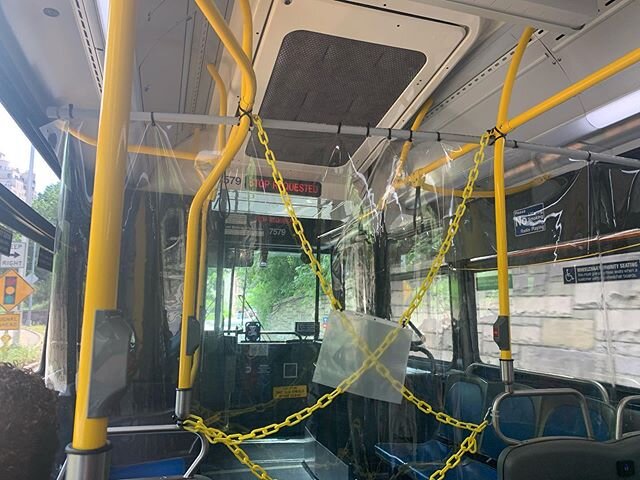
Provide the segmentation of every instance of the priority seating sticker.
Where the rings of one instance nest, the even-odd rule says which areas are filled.
[[[283,386],[273,387],[273,398],[276,399],[303,398],[307,397],[307,385],[291,385],[289,386]]]

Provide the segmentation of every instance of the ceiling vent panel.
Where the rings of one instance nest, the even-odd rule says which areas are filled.
[[[477,36],[479,24],[473,16],[450,11],[409,0],[393,2],[393,11],[372,4],[371,6],[333,0],[295,0],[289,3],[280,1],[273,2],[264,23],[254,59],[254,66],[258,81],[255,110],[264,118],[333,124],[368,125],[389,128],[401,127],[422,104],[471,45]],[[280,161],[325,167],[338,166],[350,158],[360,168],[382,139],[330,134],[323,135],[271,130],[269,134],[272,147]],[[246,150],[247,155],[262,158],[261,149],[254,136]],[[337,160],[332,153],[337,143],[348,154]]]
[[[390,108],[427,62],[425,54],[421,52],[313,32],[299,30],[287,34],[283,41],[260,108],[260,114],[263,118],[336,124],[342,123],[352,125],[378,124]],[[273,131],[270,135],[270,145],[284,159],[295,159],[296,163],[315,164],[321,159],[331,160],[329,166],[338,166],[349,160],[347,155],[340,157],[332,155],[336,142],[336,135],[301,132]],[[341,146],[349,153],[354,153],[364,140],[361,136],[343,135],[340,139]],[[255,156],[253,149],[254,142],[248,146],[249,155]]]

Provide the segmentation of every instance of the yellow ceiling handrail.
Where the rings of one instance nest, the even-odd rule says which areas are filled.
[[[182,160],[210,162],[215,158],[215,156],[178,150],[169,150],[161,148],[144,145],[133,145],[129,144],[127,148],[128,153],[139,154],[168,158],[173,158]],[[56,125],[60,130],[65,131],[83,143],[93,146],[97,146],[97,139],[86,134],[77,129],[65,124],[61,120],[57,120]]]
[[[508,134],[518,127],[539,116],[609,78],[640,61],[640,47],[631,51],[607,65],[599,69],[577,82],[560,91],[513,118],[496,126],[504,134]],[[427,165],[396,181],[396,187],[415,183],[421,177],[452,161],[453,161],[478,148],[478,144],[470,143],[462,146],[457,150]]]

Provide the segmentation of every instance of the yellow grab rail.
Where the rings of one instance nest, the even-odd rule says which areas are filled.
[[[197,312],[201,313],[205,299],[206,275],[207,267],[206,263],[208,238],[207,231],[207,225],[209,206],[214,194],[215,189],[208,195],[202,208],[200,234],[200,253],[198,271]],[[222,118],[227,115],[227,90],[223,80],[218,71],[213,64],[208,64],[207,69],[209,73],[214,80],[219,98],[219,114]],[[226,127],[223,123],[218,126],[218,133],[217,146],[220,151],[224,150],[226,139]],[[202,348],[198,348],[194,355],[193,365],[191,371],[191,385],[195,382]],[[200,321],[204,321],[203,317]]]
[[[583,79],[571,85],[522,113],[510,120],[506,120],[496,127],[504,134],[508,134],[518,127],[539,116],[609,78],[640,61],[640,47],[629,52],[616,60],[592,73]],[[428,173],[478,148],[478,144],[470,143],[462,146],[457,150],[427,165],[416,170],[407,176],[396,181],[396,186],[412,184]]]
[[[523,192],[537,186],[541,185],[550,179],[551,175],[547,174],[543,174],[528,182],[512,187],[504,189],[507,196]],[[464,190],[445,187],[441,187],[429,184],[423,181],[422,181],[416,185],[424,190],[436,193],[439,195],[462,197],[464,194]],[[494,198],[495,194],[494,190],[476,190],[471,194],[470,198]]]
[[[117,297],[125,179],[127,152],[126,148],[130,109],[135,31],[135,3],[128,0],[111,0],[109,7],[108,35],[106,53],[105,77],[98,135],[91,220],[81,341],[77,378],[77,393],[72,446],[78,450],[98,450],[106,444],[108,418],[89,418],[89,400],[96,311],[101,310],[114,310],[117,306]]]
[[[511,361],[512,357],[510,341],[509,302],[509,292],[507,246],[506,196],[504,178],[504,160],[505,142],[504,131],[499,130],[494,144],[494,181],[496,242],[498,281],[499,311],[499,317],[506,317],[504,328],[505,335],[501,335],[500,356],[501,361]],[[518,70],[523,56],[534,30],[532,27],[527,27],[523,32],[520,38],[514,54],[510,62],[501,95],[497,116],[496,125],[501,126],[507,119],[509,106]],[[512,383],[510,379],[507,383]]]
[[[592,73],[586,77],[564,89],[515,117],[510,120],[506,120],[498,125],[501,132],[508,133],[520,126],[530,121],[551,109],[567,101],[588,89],[606,80],[616,74],[640,61],[640,48],[636,48],[616,60]]]
[[[178,380],[178,390],[189,390],[191,386],[192,357],[187,351],[188,320],[195,314],[196,300],[199,232],[202,206],[241,147],[249,130],[251,119],[248,114],[243,113],[240,118],[239,125],[234,127],[220,159],[197,192],[192,202],[188,217],[185,259],[184,287],[181,332],[180,357]],[[252,35],[243,35],[243,43],[241,47],[217,8],[211,0],[195,0],[198,6],[218,35],[220,39],[238,65],[243,75],[240,108],[242,112],[250,112],[253,106],[256,90],[256,79],[249,57],[252,51]],[[244,31],[252,31],[251,13],[243,15],[243,20],[249,23],[244,25]],[[247,0],[240,0],[241,8],[251,10]],[[181,418],[189,411],[179,410],[177,401],[176,414]]]
[[[135,154],[143,154],[160,157],[173,158],[181,160],[206,162],[214,160],[215,157],[201,153],[197,153],[185,151],[161,148],[144,145],[127,145],[127,152]],[[82,142],[92,146],[97,146],[98,140],[91,136],[58,120],[56,125],[63,131],[65,131]]]

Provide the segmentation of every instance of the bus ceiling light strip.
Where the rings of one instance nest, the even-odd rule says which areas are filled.
[[[637,114],[640,113],[640,89],[621,97],[607,104],[589,112],[585,116],[588,122],[596,128],[604,128]]]
[[[507,139],[505,145],[509,148],[514,148],[541,153],[556,154],[578,160],[586,160],[596,162],[603,162],[636,168],[640,165],[640,161],[630,158],[570,148],[549,146],[530,142],[511,140]],[[416,131],[373,127],[369,127],[369,135],[376,137],[388,137],[390,131],[392,138],[403,140],[426,141],[445,141],[465,143],[469,146],[465,154],[477,148],[478,136],[451,133],[424,131]],[[367,135],[367,126],[334,125],[318,123],[263,119],[264,128],[298,131],[325,133],[336,133],[352,135]],[[180,123],[214,125],[238,125],[238,117],[171,113],[159,113],[153,112],[156,123]],[[67,120],[95,119],[99,113],[95,110],[73,109],[73,116],[68,115],[69,106],[62,107],[47,107],[47,116],[52,119]],[[151,112],[132,112],[131,121],[151,122]],[[130,151],[134,153],[146,153],[153,155],[161,156],[162,152],[152,152],[146,150],[153,147],[131,146]],[[185,160],[192,160],[201,156],[206,159],[208,154],[200,154],[183,151]],[[83,133],[76,138],[86,143],[94,144],[96,140]],[[456,155],[459,151],[452,151],[449,156],[452,160],[463,155]],[[74,135],[75,130],[70,127],[66,127],[70,134]],[[176,157],[176,150],[172,155],[166,154],[172,157]]]

